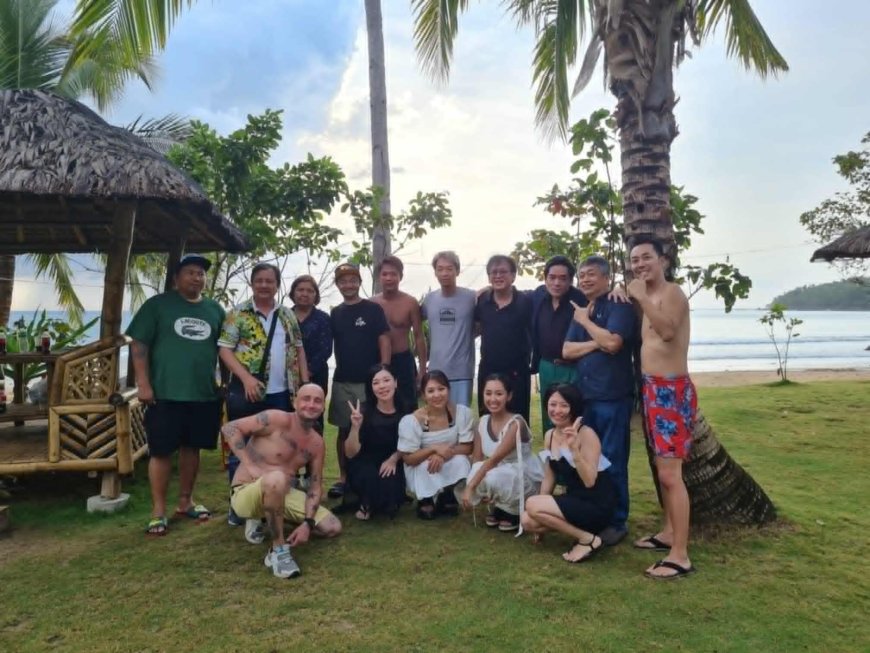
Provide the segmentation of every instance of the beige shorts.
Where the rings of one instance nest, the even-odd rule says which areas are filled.
[[[337,382],[334,381],[332,387],[328,415],[328,422],[338,428],[349,429],[351,425],[350,420],[351,411],[347,401],[349,401],[355,405],[358,400],[362,405],[366,400],[364,383],[359,383]]]
[[[231,498],[231,506],[238,516],[247,519],[256,519],[264,516],[262,499],[263,495],[261,484],[262,478],[255,481],[234,487]],[[296,523],[302,523],[305,518],[305,509],[306,493],[292,488],[285,496],[284,505],[284,516],[286,520]],[[327,508],[319,506],[314,518],[316,525],[332,514]]]

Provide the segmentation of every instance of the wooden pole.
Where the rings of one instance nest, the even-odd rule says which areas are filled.
[[[124,293],[135,224],[136,212],[136,203],[118,203],[113,222],[113,237],[109,248],[104,279],[104,290],[102,310],[101,337],[119,335],[121,331]]]
[[[175,269],[184,251],[186,244],[186,234],[182,234],[174,244],[172,248],[168,253],[166,275],[164,285],[164,292],[167,292],[173,288],[174,284],[174,279]]]

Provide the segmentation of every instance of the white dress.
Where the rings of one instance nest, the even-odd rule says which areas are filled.
[[[403,417],[399,424],[398,452],[411,453],[436,444],[461,444],[473,442],[473,416],[470,409],[463,405],[456,405],[455,409],[456,413],[451,426],[439,431],[424,431],[422,426],[412,413]],[[469,458],[464,455],[456,455],[445,462],[440,471],[436,473],[429,472],[425,461],[417,466],[404,465],[407,489],[418,499],[424,499],[434,497],[444,488],[454,484],[466,477],[470,468]]]
[[[485,498],[496,507],[512,515],[520,515],[522,510],[521,503],[528,497],[538,493],[543,476],[543,470],[540,459],[532,454],[529,429],[521,415],[514,415],[503,427],[493,440],[490,428],[490,416],[486,415],[480,418],[477,429],[484,457],[489,458],[494,454],[512,423],[517,423],[519,427],[516,433],[516,448],[495,467],[489,470],[472,494],[473,505],[477,505]],[[472,479],[483,464],[483,460],[473,464],[467,478]],[[458,487],[456,496],[461,497]],[[527,441],[521,441],[524,435]]]

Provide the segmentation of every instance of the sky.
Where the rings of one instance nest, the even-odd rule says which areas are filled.
[[[706,41],[674,74],[678,102],[675,111],[680,132],[672,147],[672,181],[700,198],[697,208],[707,216],[683,262],[701,265],[727,258],[754,281],[751,296],[737,307],[762,307],[780,293],[801,285],[837,280],[836,271],[822,263],[808,263],[815,246],[797,220],[801,214],[847,186],[836,174],[831,157],[860,147],[860,139],[870,128],[870,41],[866,37],[870,4],[860,0],[837,3],[837,11],[820,11],[818,2],[807,0],[754,0],[754,9],[791,69],[780,78],[763,81],[727,57],[721,33]],[[530,66],[533,37],[530,29],[518,30],[497,1],[474,2],[462,17],[448,83],[436,85],[422,73],[413,50],[411,4],[406,0],[383,0],[393,212],[401,211],[418,191],[448,191],[453,212],[453,226],[437,231],[399,253],[406,266],[404,288],[417,296],[435,284],[430,265],[432,254],[442,249],[456,249],[463,264],[460,283],[477,288],[486,281],[483,265],[491,254],[508,252],[534,228],[567,229],[568,221],[551,216],[533,203],[554,184],[569,185],[570,147],[548,141],[535,128]],[[161,73],[153,92],[136,83],[105,117],[114,124],[126,124],[138,117],[175,113],[207,122],[221,134],[241,127],[248,116],[270,108],[284,110],[284,136],[272,163],[297,162],[308,154],[332,156],[344,170],[353,189],[370,186],[369,110],[365,18],[362,0],[252,0],[243,4],[224,0],[201,0],[179,18],[166,49],[158,59]],[[56,307],[49,285],[32,282],[32,271],[22,261],[12,308]],[[601,107],[613,109],[615,101],[603,87],[600,73],[571,105],[572,123]],[[99,309],[101,276],[77,264],[77,284],[87,309]],[[700,308],[720,306],[712,294],[700,293],[691,303]],[[351,230],[348,219],[333,215],[334,225]],[[520,277],[517,285],[528,288],[536,281]],[[63,0],[60,12],[73,4]]]

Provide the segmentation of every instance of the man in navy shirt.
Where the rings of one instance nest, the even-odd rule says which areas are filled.
[[[607,297],[610,287],[610,270],[607,260],[599,256],[591,256],[582,262],[579,272],[579,286],[589,303],[585,308],[575,304],[574,320],[568,330],[563,348],[563,358],[576,361],[576,384],[584,398],[584,421],[595,428],[601,440],[602,452],[611,462],[610,472],[616,482],[618,503],[613,522],[600,535],[605,544],[613,545],[625,538],[629,504],[627,468],[630,442],[630,421],[633,403],[634,379],[631,353],[633,340],[637,337],[637,319],[632,305],[613,301]]]

